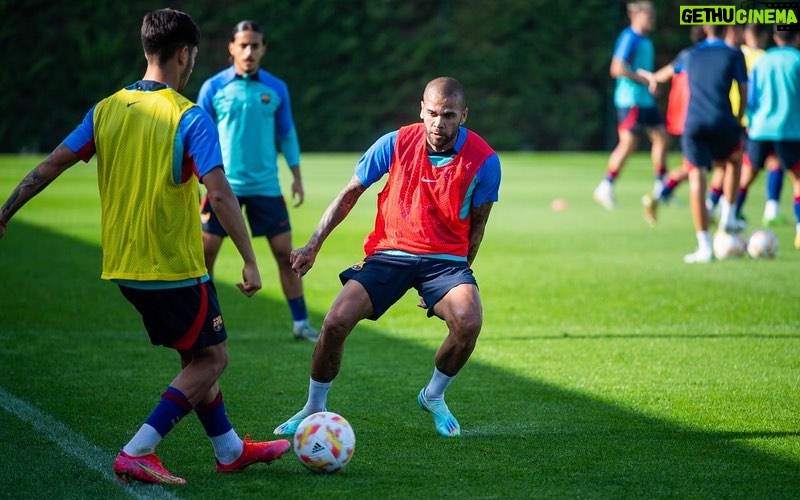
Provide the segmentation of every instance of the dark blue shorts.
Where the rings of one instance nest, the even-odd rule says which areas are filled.
[[[240,207],[244,207],[244,211],[253,237],[262,236],[269,238],[287,232],[291,230],[287,208],[283,197],[244,196],[238,198]],[[203,223],[202,227],[203,231],[223,237],[228,235],[219,221],[208,199],[204,198],[201,208],[201,219]]]
[[[367,319],[377,320],[412,287],[416,289],[427,305],[428,317],[434,316],[433,308],[450,290],[461,284],[478,285],[466,261],[457,261],[411,256],[399,256],[377,253],[368,257],[363,261],[341,272],[339,276],[342,284],[352,279],[364,286],[372,303],[374,314]]]
[[[750,158],[750,162],[754,170],[760,170],[764,165],[768,156],[772,153],[777,157],[782,169],[800,171],[800,141],[763,141],[750,139],[748,146],[748,154]]]
[[[687,127],[681,137],[681,149],[686,162],[695,167],[710,169],[714,161],[728,159],[741,150],[742,135],[740,126],[727,127],[713,126]]]
[[[634,106],[629,108],[617,108],[618,130],[627,130],[634,133],[640,133],[649,128],[657,127],[664,124],[663,116],[657,107],[648,107],[642,108]]]
[[[153,345],[161,345],[179,350],[197,350],[224,342],[227,338],[213,280],[184,287],[164,289],[146,290],[119,285],[122,294],[139,312]]]

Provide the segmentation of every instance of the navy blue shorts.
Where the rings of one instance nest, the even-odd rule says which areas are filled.
[[[740,150],[742,141],[741,134],[741,127],[737,125],[733,127],[702,126],[686,128],[681,137],[681,149],[686,162],[695,167],[710,169],[714,161],[727,160]]]
[[[618,130],[627,130],[634,133],[640,133],[649,128],[657,127],[664,124],[663,116],[657,107],[646,107],[642,108],[634,106],[629,108],[617,108]]]
[[[153,345],[161,345],[179,350],[197,350],[224,342],[227,338],[214,283],[210,281],[189,286],[165,289],[140,289],[119,285],[122,294],[139,312]]]
[[[264,236],[271,238],[279,234],[291,231],[288,213],[284,198],[280,196],[276,197],[254,196],[243,196],[238,198],[240,207],[244,207],[244,211],[253,237]],[[201,208],[201,219],[203,223],[202,227],[203,231],[223,237],[228,236],[213,210],[211,204],[206,197],[203,201]]]
[[[754,170],[760,170],[764,165],[768,156],[772,153],[777,157],[782,169],[800,171],[800,141],[768,141],[756,140],[750,139],[748,146],[748,155],[750,158],[750,162]]]
[[[377,320],[412,287],[416,289],[427,305],[428,317],[434,316],[433,308],[450,290],[461,284],[477,284],[472,271],[466,261],[455,261],[424,257],[388,255],[384,253],[377,253],[368,257],[363,261],[341,272],[339,276],[343,285],[349,280],[354,280],[364,286],[372,303],[374,314],[367,319]]]

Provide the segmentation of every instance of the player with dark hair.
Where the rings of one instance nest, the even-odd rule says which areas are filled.
[[[300,206],[305,199],[300,167],[300,148],[292,114],[288,87],[286,83],[259,66],[267,48],[261,26],[254,21],[244,20],[235,25],[228,48],[233,64],[204,82],[198,96],[198,104],[210,114],[216,123],[220,137],[225,168],[231,186],[247,216],[253,237],[265,236],[278,267],[280,283],[294,322],[293,335],[296,339],[316,341],[319,332],[309,324],[301,278],[290,268],[289,257],[292,247],[292,235],[288,212],[279,181],[277,142],[293,176],[292,195],[297,201],[295,207]],[[226,233],[208,200],[204,200],[202,208],[205,260],[211,274]]]
[[[609,210],[614,209],[616,204],[613,187],[627,159],[638,147],[638,134],[646,132],[651,142],[651,157],[655,174],[654,192],[659,191],[667,170],[666,164],[668,137],[661,114],[656,105],[655,100],[648,89],[649,80],[638,71],[652,72],[655,68],[655,57],[653,43],[647,35],[655,26],[655,10],[652,1],[639,0],[628,3],[627,9],[631,24],[617,38],[610,67],[610,75],[616,79],[614,101],[617,112],[619,141],[609,157],[606,175],[594,191],[593,196],[596,202]]]
[[[729,174],[720,172],[712,177],[709,182],[709,193],[706,201],[707,209],[713,215],[721,205],[720,215],[725,215],[729,209],[734,211],[736,228],[742,230],[747,226],[742,214],[742,209],[750,186],[757,177],[758,171],[752,168],[747,150],[748,137],[746,132],[747,118],[746,114],[742,117],[743,135],[743,147],[739,183],[734,189],[735,195],[733,200],[728,200],[727,196],[722,196],[726,190],[724,183]],[[731,46],[740,48],[744,55],[748,78],[752,69],[765,51],[768,42],[767,37],[769,32],[762,25],[750,23],[738,29],[729,29],[728,34],[734,32],[738,35],[726,37],[726,42]],[[772,196],[774,185],[780,187],[782,183],[782,172],[773,155],[769,160],[769,170],[767,188],[768,199]],[[738,115],[738,106],[741,101],[735,81],[731,88],[730,98],[733,112]],[[774,195],[776,200],[780,191],[779,187]]]
[[[744,57],[741,51],[726,44],[721,38],[725,34],[726,26],[714,25],[705,27],[707,38],[693,47],[686,61],[686,69],[689,81],[690,97],[683,134],[681,138],[681,146],[690,186],[690,203],[698,246],[696,251],[683,257],[686,263],[707,263],[713,260],[711,237],[709,230],[709,214],[705,205],[707,184],[706,171],[713,169],[724,169],[727,161],[738,165],[741,149],[741,119],[744,109],[743,101],[738,107],[739,115],[734,117],[729,95],[732,80],[738,83],[740,96],[746,95],[747,81]],[[720,221],[720,227],[727,228],[733,226],[731,220]],[[734,213],[730,212],[727,218],[732,219]]]
[[[96,155],[102,218],[102,278],[115,282],[126,299],[139,311],[152,344],[176,349],[182,367],[144,423],[116,457],[112,468],[120,480],[183,485],[187,481],[167,471],[154,449],[182,418],[194,409],[214,448],[217,472],[237,472],[254,463],[275,461],[290,447],[289,441],[254,442],[239,437],[227,416],[218,381],[228,362],[227,337],[214,285],[204,266],[200,221],[197,213],[198,179],[205,185],[210,200],[244,260],[240,290],[249,297],[262,287],[260,276],[243,217],[224,174],[216,129],[207,114],[181,94],[192,72],[201,34],[189,14],[165,8],[145,15],[141,32],[147,67],[142,79],[95,104],[81,123],[52,153],[23,179],[0,210],[0,238],[5,234],[8,221],[26,203],[78,160],[87,162]]]
[[[800,49],[800,31],[775,31],[773,38],[777,46],[767,50],[753,69],[748,104],[750,143],[748,148],[751,162],[755,170],[762,168],[769,153],[775,153],[781,166],[789,172],[793,183],[793,204],[796,221],[796,235],[794,243],[795,248],[800,249]]]
[[[497,201],[501,174],[498,156],[483,139],[463,126],[468,114],[463,87],[454,78],[440,77],[429,82],[425,88],[420,113],[422,122],[403,127],[378,139],[361,158],[350,181],[329,206],[316,229],[305,246],[292,252],[292,268],[302,276],[310,270],[323,243],[334,228],[344,219],[367,188],[388,174],[385,186],[378,196],[378,208],[374,230],[365,240],[365,259],[339,274],[343,287],[325,317],[312,359],[308,398],[304,408],[274,430],[276,434],[291,435],[306,416],[325,409],[329,388],[340,370],[346,338],[359,321],[366,319],[377,320],[412,287],[416,289],[429,316],[436,316],[445,321],[449,331],[435,357],[435,367],[430,381],[418,394],[418,405],[433,416],[436,433],[448,437],[460,436],[460,426],[444,401],[445,390],[468,360],[474,348],[482,326],[482,308],[478,287],[471,268],[481,243],[491,207]]]

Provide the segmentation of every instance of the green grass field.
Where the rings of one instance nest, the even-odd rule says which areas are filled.
[[[238,475],[219,476],[214,471],[212,449],[195,417],[186,418],[157,449],[168,468],[189,481],[185,487],[124,486],[115,482],[110,466],[117,451],[134,433],[178,369],[175,353],[150,346],[137,314],[112,284],[100,280],[99,217],[94,165],[77,164],[18,213],[0,244],[0,443],[0,497],[45,498],[723,498],[800,498],[800,321],[797,314],[800,251],[793,249],[794,224],[774,228],[782,246],[775,260],[756,261],[748,258],[697,266],[683,265],[682,257],[696,246],[684,185],[677,191],[678,205],[664,208],[657,228],[647,227],[640,214],[639,198],[653,186],[649,161],[643,153],[630,160],[618,184],[619,209],[608,213],[592,202],[591,193],[604,171],[607,154],[504,153],[504,182],[474,267],[484,300],[485,324],[473,358],[448,391],[448,403],[464,429],[461,439],[449,440],[436,436],[430,417],[416,406],[416,394],[431,374],[434,353],[445,333],[443,322],[425,318],[412,292],[377,322],[363,322],[349,338],[342,371],[331,389],[328,408],[349,418],[358,439],[353,460],[343,472],[329,476],[311,475],[292,454],[267,467],[255,466]],[[291,339],[290,318],[265,241],[256,241],[265,288],[248,300],[233,287],[241,268],[232,244],[226,242],[217,267],[217,284],[229,334],[230,364],[221,381],[230,416],[238,432],[262,440],[305,403],[311,345]],[[318,326],[339,288],[336,273],[362,258],[361,243],[372,224],[377,190],[374,186],[327,242],[304,285],[313,320]],[[305,154],[303,168],[308,201],[300,208],[290,209],[296,247],[304,243],[329,202],[349,178],[359,154]],[[0,203],[41,157],[0,157]],[[753,189],[746,211],[751,221],[759,221],[764,200],[762,178]],[[557,197],[569,201],[569,209],[554,213],[549,204]],[[793,220],[787,182],[781,209]]]

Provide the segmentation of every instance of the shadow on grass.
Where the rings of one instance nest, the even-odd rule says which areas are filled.
[[[332,477],[310,476],[293,461],[286,458],[265,471],[253,469],[235,479],[215,476],[207,463],[197,466],[197,426],[176,433],[173,448],[164,448],[191,484],[178,492],[182,497],[225,496],[368,498],[432,497],[491,498],[687,498],[792,498],[800,494],[800,467],[796,462],[752,449],[748,441],[797,439],[800,432],[759,429],[755,422],[753,432],[706,430],[682,427],[583,394],[508,373],[473,361],[451,389],[451,405],[464,427],[463,439],[447,440],[434,435],[430,418],[416,407],[415,395],[430,374],[433,352],[364,323],[348,342],[344,368],[331,393],[328,409],[344,413],[357,429],[358,447],[355,459],[345,471]],[[132,434],[175,369],[174,355],[148,345],[137,315],[111,284],[99,280],[100,254],[98,248],[16,220],[5,240],[0,243],[0,386],[62,421],[110,453]],[[285,313],[285,303],[261,295],[248,300],[229,300],[240,292],[227,285],[219,286],[223,311],[229,324],[232,361],[222,385],[232,392],[229,408],[239,429],[258,427],[261,437],[295,411],[305,398],[310,345],[258,334]],[[67,497],[87,492],[84,486],[52,473],[54,463],[42,462],[42,452],[0,446],[0,459],[11,466],[0,481],[3,490],[32,498],[59,490]],[[18,479],[41,474],[40,482]]]

